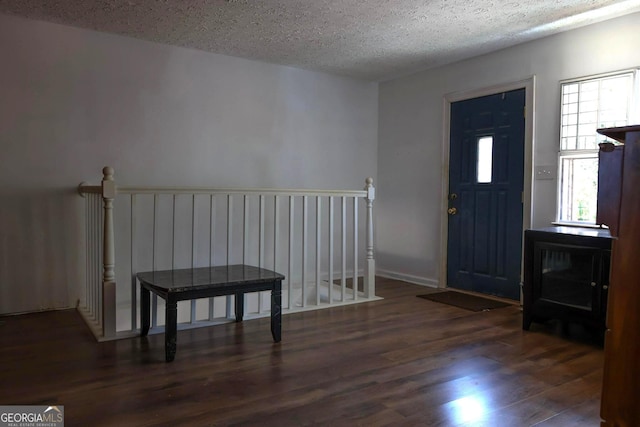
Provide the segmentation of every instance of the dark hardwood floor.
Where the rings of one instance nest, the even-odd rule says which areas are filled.
[[[531,331],[522,331],[520,307],[512,306],[485,312],[473,312],[415,297],[434,290],[379,277],[377,286],[381,301],[283,316],[283,342],[273,344],[267,318],[178,332],[178,349],[175,362],[164,363],[163,334],[97,344],[75,310],[0,317],[0,372],[0,404],[64,405],[66,426],[292,426],[315,425],[348,426],[598,426],[603,350],[576,326],[570,337],[563,336],[551,325],[532,325]]]

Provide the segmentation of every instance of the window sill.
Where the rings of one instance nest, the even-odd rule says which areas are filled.
[[[591,223],[574,222],[562,221],[554,221],[550,224],[557,226],[576,227],[586,228],[603,229],[608,229],[608,227],[604,225],[602,225]]]

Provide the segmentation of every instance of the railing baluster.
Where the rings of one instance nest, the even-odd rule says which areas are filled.
[[[295,219],[294,212],[294,196],[289,196],[289,259],[287,280],[288,286],[288,308],[291,309],[293,308],[293,263],[294,239],[294,223]]]
[[[358,198],[354,196],[353,201],[353,255],[354,259],[353,284],[353,299],[356,300],[358,299]]]
[[[89,207],[91,214],[91,253],[92,259],[90,265],[90,283],[87,304],[91,315],[94,321],[97,321],[97,314],[95,308],[95,297],[98,287],[97,281],[98,275],[97,261],[100,257],[97,247],[99,241],[97,236],[101,229],[98,222],[97,217],[96,203],[98,199],[96,195],[90,195],[92,196],[89,201]]]
[[[243,260],[242,264],[249,264],[249,247],[250,249],[249,240],[249,209],[248,196],[245,194],[243,197]],[[243,293],[242,297],[244,300],[243,306],[246,312],[247,303],[247,295]]]
[[[84,200],[85,220],[85,262],[85,277],[83,294],[81,296],[82,300],[81,301],[83,305],[82,308],[86,309],[90,274],[90,261],[92,258],[90,254],[90,239],[89,235],[90,231],[90,218],[88,205],[89,199]]]
[[[304,195],[303,198],[303,202],[302,225],[303,229],[302,240],[302,290],[301,288],[302,296],[302,307],[307,307],[306,292],[306,286],[307,288],[306,279],[307,255],[308,229],[307,231],[308,213],[308,196]]]
[[[156,240],[157,218],[157,211],[158,207],[157,204],[158,195],[154,193],[153,198],[153,207],[152,230],[152,271],[156,271],[156,258],[155,254],[156,244]]]
[[[97,196],[95,203],[96,209],[96,250],[97,258],[95,275],[95,281],[93,301],[93,309],[96,322],[98,322],[101,328],[104,326],[102,321],[101,310],[102,281],[103,261],[103,254],[102,250],[103,246],[102,239],[104,229],[103,228],[103,200]]]
[[[342,258],[341,281],[341,301],[345,302],[346,286],[346,240],[347,242],[346,219],[347,215],[346,210],[347,205],[345,195],[342,198],[342,212],[341,216],[342,226],[342,236],[341,234],[342,242],[341,254]]]
[[[226,261],[226,265],[230,264],[231,255],[232,247],[232,220],[233,202],[233,198],[231,194],[227,194],[227,244]],[[231,296],[227,295],[226,298],[226,305],[225,318],[231,318],[233,310],[233,302]]]
[[[98,238],[98,248],[99,258],[103,260],[102,262],[98,262],[97,268],[96,291],[95,295],[97,319],[101,322],[101,326],[104,326],[102,314],[102,301],[104,286],[101,271],[104,271],[104,237],[103,232],[99,232],[97,236]],[[98,221],[99,225],[104,223],[104,216],[103,201],[97,199]]]
[[[264,201],[265,203],[264,195],[260,194],[259,197],[259,233],[258,258],[259,267],[262,268],[264,267],[264,214]],[[262,297],[263,293],[261,291],[258,295],[258,311],[260,314],[263,310],[262,305]]]
[[[243,259],[243,264],[248,264],[248,254],[249,246],[248,242],[249,238],[249,225],[248,204],[247,195],[244,195],[243,198]]]
[[[136,199],[135,194],[130,194],[130,216],[131,232],[130,243],[131,265],[131,329],[133,330],[137,329],[137,282],[136,275],[137,271],[136,234],[136,221],[135,217]]]
[[[98,260],[96,267],[96,275],[95,302],[96,319],[101,322],[101,326],[104,326],[102,322],[102,312],[101,314],[102,306],[103,282],[101,271],[102,273],[104,270],[104,250],[103,241],[104,239],[103,232],[97,232],[97,251],[102,262]],[[98,230],[104,224],[104,216],[103,201],[97,198],[96,201],[98,224]]]
[[[191,269],[195,268],[195,251],[196,253],[195,244],[196,239],[195,234],[195,193],[192,196],[192,203],[191,207],[192,213],[192,219],[191,226],[192,224],[191,237]],[[196,300],[191,300],[190,313],[190,323],[196,323]]]
[[[98,258],[102,261],[98,261],[96,279],[96,291],[95,295],[96,305],[96,312],[98,316],[98,320],[103,328],[104,330],[104,325],[102,322],[102,295],[104,291],[103,273],[104,271],[104,201],[98,198],[96,208],[98,212],[98,233]]]
[[[278,195],[274,195],[274,224],[273,228],[274,232],[273,243],[273,270],[278,272],[277,265],[277,256],[279,228],[278,215],[279,217],[278,199]]]
[[[100,297],[102,289],[102,282],[101,278],[102,266],[102,236],[102,200],[97,196],[94,201],[95,211],[95,247],[96,261],[94,267],[94,281],[92,301],[92,311],[95,317],[96,322],[100,323],[100,327],[102,328],[100,312]]]
[[[214,252],[215,244],[214,246],[215,232],[215,197],[212,193],[210,196],[210,213],[209,222],[210,226],[209,241],[209,268],[214,264]],[[215,298],[210,296],[209,301],[208,314],[208,318],[211,322],[213,320],[215,315],[214,310],[214,306]]]
[[[172,224],[171,247],[171,270],[175,269],[175,232],[176,210],[176,194],[172,194]]]
[[[279,228],[279,220],[278,222],[279,214],[279,208],[278,204],[279,200],[278,195],[274,195],[274,221],[273,234],[274,232],[273,241],[273,270],[277,272],[278,250],[278,238],[280,229]]]
[[[321,301],[320,282],[321,254],[321,197],[317,195],[316,200],[316,275],[315,279],[316,285],[316,305],[320,305]]]
[[[209,205],[210,213],[209,222],[210,226],[209,235],[209,267],[213,266],[215,261],[214,260],[215,252],[214,254],[215,248],[215,223],[216,213],[215,209],[216,203],[215,196],[210,194],[210,207]]]
[[[334,200],[333,196],[329,196],[329,210],[328,217],[329,215],[328,246],[328,298],[329,304],[333,304],[333,278],[334,262],[333,258],[334,232]]]
[[[97,250],[98,257],[102,262],[98,261],[96,264],[96,283],[94,293],[94,308],[97,321],[102,329],[104,327],[101,310],[102,306],[101,302],[102,300],[103,284],[102,273],[104,269],[103,244],[103,231],[104,233],[103,224],[104,220],[103,213],[103,200],[96,198],[97,222],[97,232],[96,236],[97,246],[96,250]]]
[[[259,267],[262,268],[264,267],[264,262],[265,252],[264,248],[265,230],[265,196],[260,194],[259,199]]]
[[[97,321],[100,322],[101,327],[103,327],[101,310],[102,310],[103,279],[104,263],[103,230],[98,232],[97,233],[97,250],[98,256],[101,261],[98,261],[96,267],[96,284],[94,296],[94,306]],[[98,229],[103,228],[104,218],[103,200],[97,197],[96,202],[98,225],[97,224]]]
[[[227,198],[227,236],[226,259],[226,265],[230,265],[230,261],[232,246],[232,220],[233,200],[232,195],[228,193]]]
[[[89,257],[88,261],[87,276],[88,282],[86,290],[85,303],[88,313],[94,321],[93,302],[93,289],[95,285],[94,272],[94,268],[96,256],[94,248],[95,244],[95,237],[96,227],[94,223],[94,195],[90,194],[87,201],[88,221],[88,232],[87,230],[88,242],[87,246],[89,251],[88,255]]]
[[[89,213],[88,222],[89,223],[88,236],[89,242],[88,247],[89,255],[87,274],[88,280],[87,293],[85,299],[85,303],[92,319],[95,320],[95,315],[93,307],[93,290],[95,287],[95,261],[97,258],[95,251],[95,245],[96,243],[95,234],[99,229],[95,224],[95,216],[94,212],[95,208],[94,195],[90,193],[87,203],[87,209]]]
[[[154,194],[153,215],[152,252],[152,270],[157,272],[156,259],[156,243],[157,221],[158,198],[158,194]],[[157,295],[153,292],[151,302],[151,328],[156,328],[158,325],[158,300]]]

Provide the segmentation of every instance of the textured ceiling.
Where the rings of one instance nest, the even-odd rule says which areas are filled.
[[[263,0],[52,0],[46,1],[24,0],[0,0],[0,13],[108,32],[156,42],[365,79],[379,81],[471,57],[569,29],[640,10],[640,0]]]

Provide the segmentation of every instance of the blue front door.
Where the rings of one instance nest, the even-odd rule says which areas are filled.
[[[512,91],[451,103],[450,155],[449,178],[447,280],[450,287],[514,299],[519,299],[522,244],[524,156],[525,109],[525,88]]]

